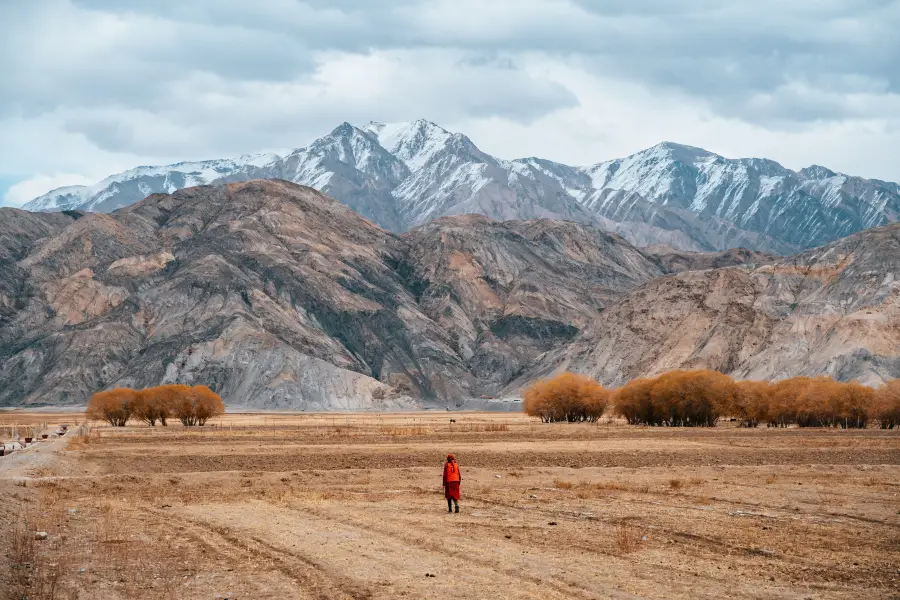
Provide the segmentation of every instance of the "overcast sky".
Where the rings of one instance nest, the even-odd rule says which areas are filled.
[[[571,164],[587,164],[623,156],[664,140],[699,146],[730,157],[763,155],[796,169],[813,164],[863,176],[900,181],[900,0],[212,0],[0,0],[0,203],[18,205],[57,186],[91,182],[137,165],[158,164],[304,146],[342,122],[405,121],[422,117],[469,136],[484,151],[505,158],[534,155]]]

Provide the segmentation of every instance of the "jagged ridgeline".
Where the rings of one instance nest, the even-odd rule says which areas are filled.
[[[0,405],[83,404],[98,390],[117,388],[143,389],[165,384],[209,385],[230,406],[311,410],[495,406],[493,398],[516,396],[534,380],[566,370],[590,374],[607,387],[677,368],[709,368],[741,378],[768,379],[823,374],[875,384],[900,375],[897,280],[898,224],[873,229],[785,259],[744,250],[702,254],[660,248],[639,250],[620,237],[580,223],[550,219],[500,222],[478,215],[443,217],[403,234],[391,233],[316,190],[284,181],[258,180],[156,194],[110,214],[85,212],[37,213],[0,208]]]
[[[573,223],[553,221],[499,223],[480,216],[448,217],[401,236],[385,231],[317,191],[286,182],[256,181],[213,187],[188,188],[170,195],[157,195],[111,214],[42,214],[4,209],[0,228],[6,260],[0,263],[0,405],[84,403],[99,388],[149,388],[164,383],[206,384],[228,403],[270,408],[341,409],[456,405],[470,398],[494,395],[547,351],[568,342],[616,298],[662,272],[657,262],[617,237]]]
[[[52,211],[65,209],[106,212],[137,202],[152,193],[169,192],[191,186],[266,178],[278,178],[310,186],[328,194],[388,230],[401,232],[448,214],[479,213],[498,220],[548,218],[573,220],[618,233],[637,246],[663,244],[680,250],[711,251],[741,247],[786,255],[830,242],[860,230],[896,221],[900,212],[900,184],[844,175],[817,165],[796,172],[766,159],[728,159],[703,149],[666,142],[627,157],[584,167],[573,167],[538,158],[504,160],[482,152],[467,136],[447,131],[429,121],[387,125],[373,122],[362,128],[345,123],[307,147],[294,150],[286,155],[262,154],[229,159],[140,167],[112,176],[92,186],[76,186],[57,189],[25,205],[28,210]]]

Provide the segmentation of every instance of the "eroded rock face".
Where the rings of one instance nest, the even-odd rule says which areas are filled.
[[[420,303],[426,313],[452,336],[454,347],[480,383],[479,395],[497,394],[505,383],[533,363],[543,353],[568,343],[580,330],[595,320],[612,300],[662,271],[652,260],[616,236],[568,222],[547,220],[497,222],[475,214],[444,218],[402,236],[411,246],[410,256],[416,279],[422,287]]]
[[[0,275],[0,405],[83,403],[96,390],[121,385],[143,387],[166,382],[205,383],[218,390],[229,405],[320,410],[394,408],[452,404],[499,390],[546,352],[568,343],[616,298],[662,272],[657,263],[615,236],[575,224],[550,221],[496,223],[483,217],[449,217],[403,236],[391,234],[317,191],[286,182],[257,180],[155,195],[111,214],[32,214],[0,209]]]
[[[742,266],[686,272],[649,281],[610,307],[593,325],[583,330],[570,346],[548,353],[538,365],[510,385],[511,390],[532,378],[565,369],[590,373],[609,385],[618,385],[634,377],[657,374],[672,368],[711,368],[742,378],[777,379],[791,376],[828,374],[841,380],[856,379],[869,384],[900,376],[900,288],[897,258],[900,254],[900,224],[865,231],[823,247],[760,266]]]
[[[656,259],[665,272],[672,274],[687,271],[711,269],[742,265],[756,266],[775,262],[779,257],[742,248],[737,248],[716,252],[694,252],[680,251],[664,245],[657,245],[643,248],[643,251]]]

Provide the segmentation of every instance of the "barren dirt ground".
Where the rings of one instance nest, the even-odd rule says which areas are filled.
[[[646,429],[619,424],[543,425],[515,414],[438,413],[407,415],[228,415],[203,428],[96,427],[88,437],[66,436],[0,460],[0,540],[8,562],[0,587],[14,591],[24,583],[60,598],[144,599],[277,598],[900,598],[900,431],[776,430],[742,430],[725,425],[712,429]],[[463,473],[461,514],[448,514],[440,486],[441,462],[448,451],[457,454]],[[3,413],[0,423],[75,422],[74,415]],[[47,531],[48,540],[29,543],[34,530]]]

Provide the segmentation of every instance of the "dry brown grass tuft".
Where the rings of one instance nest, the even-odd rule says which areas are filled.
[[[469,423],[465,423],[463,424],[451,424],[449,429],[453,432],[473,433],[494,432],[505,432],[509,431],[509,426],[504,423],[491,423],[487,424]]]
[[[54,600],[60,598],[62,590],[61,579],[67,568],[64,554],[51,558],[47,549],[52,542],[35,540],[36,531],[47,531],[51,520],[58,526],[57,519],[49,518],[49,511],[55,507],[44,504],[47,499],[42,499],[37,511],[33,513],[21,512],[15,519],[9,534],[11,543],[8,556],[9,577],[7,593],[9,598],[26,598],[32,600]]]
[[[628,554],[633,552],[637,549],[639,542],[639,535],[637,531],[633,526],[624,523],[617,526],[615,533],[615,545],[619,553],[624,554]]]
[[[420,426],[384,426],[379,429],[381,434],[393,437],[418,436],[425,436],[433,432],[426,427]]]
[[[600,482],[593,485],[598,489],[611,490],[627,490],[626,486],[615,481],[608,481],[604,482]]]
[[[95,445],[100,441],[100,432],[95,430],[96,431],[89,431],[83,435],[78,435],[68,441],[67,450],[82,450]]]
[[[674,490],[678,490],[682,488],[683,486],[683,480],[676,478],[674,478],[669,480],[669,485],[670,489]]]
[[[579,488],[576,492],[576,497],[583,500],[589,499],[597,497],[604,495],[597,490],[593,490],[590,488],[584,487],[586,488]]]
[[[573,488],[574,484],[571,482],[563,480],[557,478],[554,481],[554,487],[560,489],[569,490]]]

